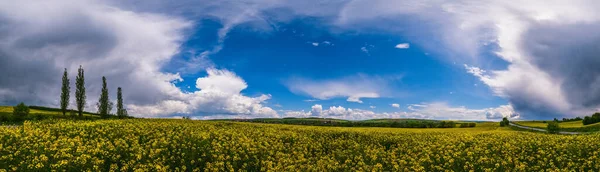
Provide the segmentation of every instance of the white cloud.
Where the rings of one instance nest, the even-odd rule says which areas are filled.
[[[194,116],[221,115],[225,115],[255,117],[261,116],[278,117],[277,112],[270,108],[261,104],[270,99],[271,95],[261,95],[257,97],[248,97],[241,94],[241,91],[247,87],[246,82],[232,72],[225,70],[207,69],[208,76],[197,79],[196,87],[201,90],[191,93],[179,93],[180,97],[172,100],[165,100],[157,104],[143,106],[131,105],[127,107],[137,114],[145,114],[149,116],[158,117],[167,114],[179,113],[182,114],[190,114]]]
[[[320,43],[318,42],[307,42],[316,47],[319,46],[334,46],[334,44],[329,41],[324,41]]]
[[[369,108],[374,109],[377,107],[375,106],[369,106]]]
[[[362,98],[378,98],[384,95],[388,95],[392,93],[391,89],[388,82],[399,79],[399,77],[382,77],[363,75],[354,76],[329,80],[313,80],[301,78],[292,78],[284,83],[293,93],[311,96],[313,98],[321,100],[325,100],[333,98],[343,97],[347,97],[347,101],[350,102],[363,103]]]
[[[486,113],[486,118],[489,119],[501,119],[505,117],[511,119],[518,119],[520,118],[520,114],[516,112],[515,112],[514,108],[510,105],[503,105],[496,108],[492,108],[487,110]]]
[[[399,43],[401,44],[397,44],[395,47],[395,48],[400,49],[406,49],[410,48],[410,44],[408,43]]]
[[[395,108],[399,108],[401,106],[398,104],[394,103],[390,105]]]
[[[369,54],[369,49],[368,51],[367,47],[361,47],[361,49],[360,50],[365,53]]]
[[[209,69],[208,71],[207,69],[208,77],[198,78],[196,82],[196,87],[201,90],[218,90],[224,93],[229,94],[237,94],[248,87],[245,81],[236,75],[232,72],[225,70],[221,70]]]

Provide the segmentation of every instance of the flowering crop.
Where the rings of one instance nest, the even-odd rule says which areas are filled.
[[[0,168],[9,171],[224,171],[489,171],[538,171],[546,169],[558,171],[598,171],[599,167],[600,138],[598,134],[569,136],[513,131],[496,128],[409,129],[321,127],[208,121],[131,119],[127,120],[27,122],[21,127],[0,127]]]

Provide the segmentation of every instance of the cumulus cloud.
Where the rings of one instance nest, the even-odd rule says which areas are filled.
[[[369,106],[369,108],[374,109],[377,107],[375,106]]]
[[[302,78],[292,78],[283,83],[288,87],[288,89],[294,93],[298,94],[311,96],[313,98],[321,100],[325,100],[333,98],[344,97],[350,102],[363,103],[362,98],[378,98],[384,95],[389,95],[392,91],[390,87],[388,86],[390,81],[399,79],[399,77],[382,77],[363,75],[356,75],[358,76],[353,76],[336,79],[326,80],[314,80]]]
[[[406,49],[410,48],[410,44],[408,43],[399,43],[401,44],[397,44],[395,47],[395,48],[400,49]]]
[[[394,103],[390,105],[395,108],[399,108],[401,106],[398,104]]]
[[[181,93],[181,97],[171,100],[164,100],[159,103],[144,106],[132,105],[128,107],[134,112],[143,113],[149,116],[154,116],[159,117],[166,114],[190,114],[195,116],[224,115],[231,115],[237,117],[241,117],[245,116],[252,117],[278,117],[277,112],[270,108],[261,104],[270,99],[271,95],[261,95],[257,97],[248,97],[240,94],[247,86],[246,82],[232,72],[226,70],[208,69],[207,72],[208,76],[197,78],[196,87],[201,90],[190,93]]]
[[[486,111],[486,118],[489,119],[501,119],[505,117],[511,119],[518,119],[520,118],[520,114],[514,110],[514,108],[510,105],[502,105],[496,108],[491,108]]]
[[[314,46],[319,46],[319,43],[318,42],[317,42],[310,43]]]

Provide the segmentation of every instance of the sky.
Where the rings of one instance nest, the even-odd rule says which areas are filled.
[[[308,0],[302,1],[280,0],[221,0],[217,1],[165,0],[51,0],[47,1],[27,0],[18,1],[0,0],[0,105],[13,105],[19,102],[34,105],[58,107],[62,72],[67,68],[73,92],[75,75],[80,64],[85,70],[88,103],[85,110],[93,112],[100,93],[102,76],[106,76],[111,100],[115,101],[117,87],[122,87],[126,110],[133,116],[151,118],[177,118],[188,116],[196,119],[314,117],[360,120],[378,118],[415,118],[461,120],[540,119],[563,118],[590,115],[600,107],[600,43],[600,2],[580,0],[567,1],[557,0],[535,1],[497,0],[470,1],[466,0]],[[70,107],[75,108],[73,96]]]

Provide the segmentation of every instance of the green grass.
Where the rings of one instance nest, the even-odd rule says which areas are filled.
[[[532,127],[537,128],[541,128],[545,129],[547,127],[547,123],[549,121],[545,121],[546,122],[545,124],[544,121],[517,121],[512,121],[513,123],[524,126]]]
[[[582,121],[570,121],[568,122],[559,122],[559,125],[561,129],[561,131],[578,132],[595,132],[600,131],[600,123],[591,124],[587,125],[583,125]],[[514,123],[525,126],[537,128],[546,129],[549,121],[537,121],[513,121]]]
[[[29,106],[30,111],[28,115],[23,117],[17,117],[13,115],[13,106],[0,106],[0,125],[21,125],[25,121],[33,120],[36,121],[56,119],[62,119],[85,120],[97,120],[103,118],[99,114],[88,112],[84,112],[82,117],[78,116],[75,110],[69,110],[66,115],[63,115],[61,110],[57,108],[44,107],[36,106]],[[112,115],[108,118],[118,118]],[[128,118],[133,118],[132,116]]]
[[[63,115],[60,109],[54,108],[50,108],[42,107],[44,108],[35,107],[31,107],[30,110],[29,114],[32,115],[45,115],[49,116],[58,117],[63,116]],[[12,114],[13,112],[13,107],[11,106],[0,106],[0,113],[7,113]],[[97,118],[100,116],[96,114],[88,112],[84,112],[83,115],[83,116],[88,117]],[[67,112],[67,115],[69,115],[69,112]]]

